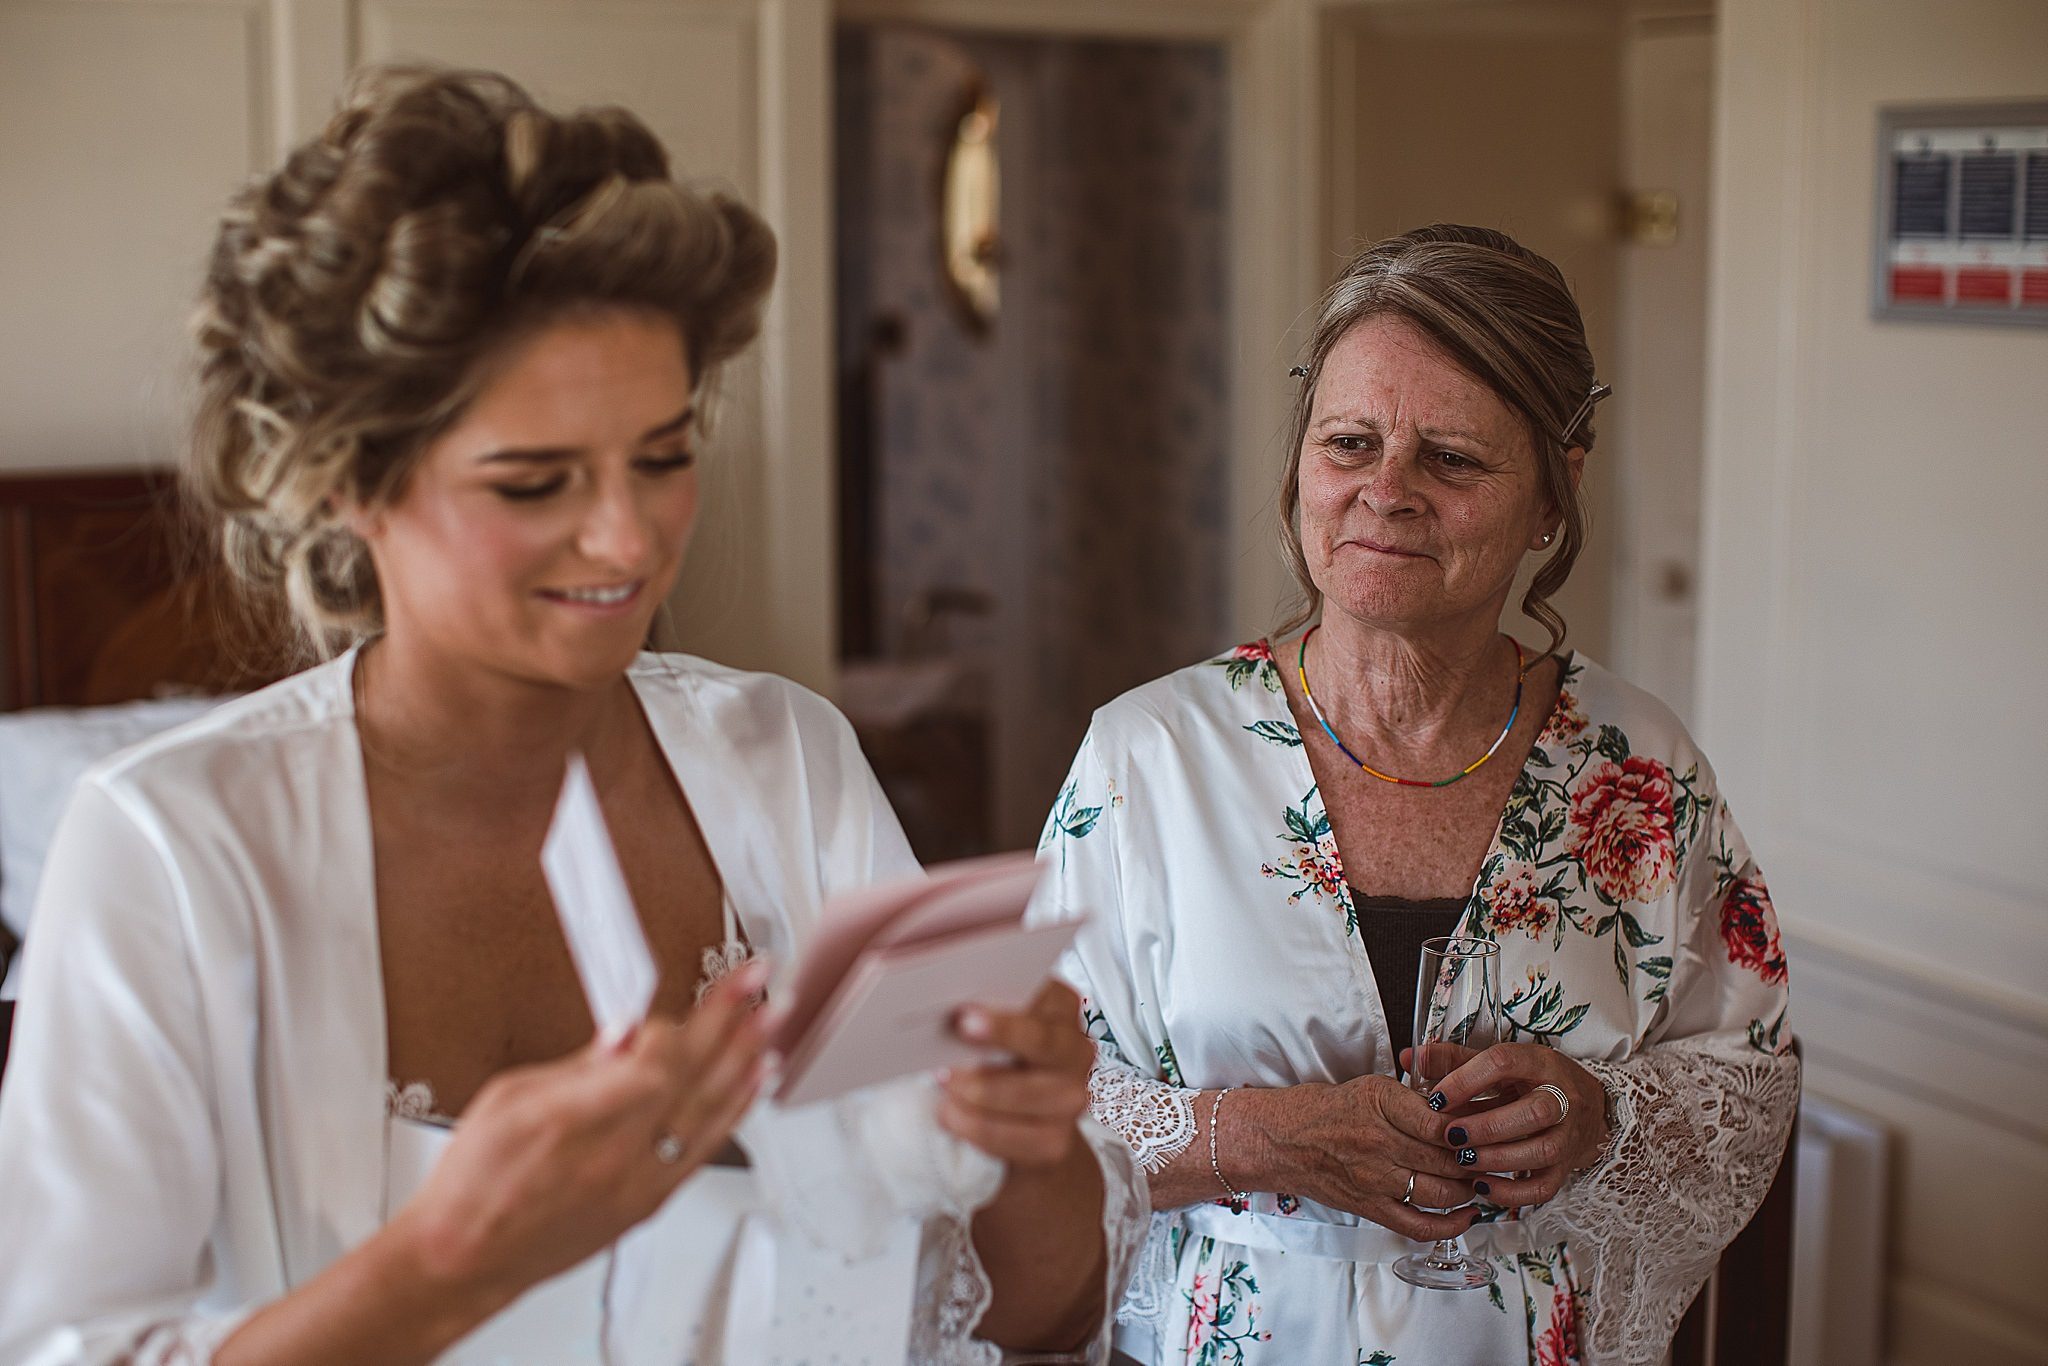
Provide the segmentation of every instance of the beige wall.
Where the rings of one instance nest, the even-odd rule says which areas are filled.
[[[1332,20],[1326,50],[1332,106],[1322,285],[1359,244],[1438,220],[1503,229],[1556,262],[1574,287],[1596,359],[1614,356],[1619,250],[1612,208],[1618,183],[1621,29],[1611,7],[1593,0],[1562,3],[1486,0],[1454,5],[1428,1],[1366,5]],[[1570,624],[1572,644],[1601,659],[1610,659],[1615,457],[1604,435],[1588,465],[1585,490],[1593,534],[1558,602]],[[1517,633],[1538,643],[1545,639],[1540,627],[1525,622]],[[1602,431],[1612,432],[1612,403],[1602,413]]]
[[[2048,332],[1871,321],[1869,293],[1877,109],[1892,102],[2048,97],[2048,8],[2034,0],[1727,0],[1721,12],[1699,713],[1701,734],[1770,877],[1792,948],[1796,1022],[1807,1049],[1810,1090],[1863,1108],[1895,1129],[1897,1178],[1891,1222],[1891,1360],[1900,1363],[2048,1363],[2048,1242],[2048,842],[2039,831],[2048,803],[2048,534]]]

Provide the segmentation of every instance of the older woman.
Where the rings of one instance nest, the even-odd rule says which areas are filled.
[[[1101,1055],[1092,1083],[1097,1115],[1124,1135],[1152,1174],[1154,1230],[1120,1319],[1119,1347],[1147,1363],[1654,1362],[1715,1257],[1762,1200],[1785,1142],[1798,1084],[1786,1026],[1786,969],[1768,894],[1707,764],[1668,709],[1561,644],[1564,626],[1546,600],[1564,581],[1584,535],[1578,488],[1601,394],[1577,309],[1556,267],[1497,232],[1437,225],[1376,244],[1353,260],[1325,297],[1303,377],[1283,486],[1284,546],[1308,602],[1288,631],[1136,689],[1098,712],[1047,828],[1051,914],[1090,911],[1071,968]],[[1428,1098],[1401,1083],[1422,940],[1455,932],[1499,945],[1506,1038],[1449,1075]],[[1421,1240],[1460,1235],[1496,1272],[1488,1294],[1411,1287],[1390,1266]],[[1522,606],[1553,633],[1547,650],[1528,649],[1498,629],[1518,568],[1529,553],[1548,554]]]
[[[285,596],[332,659],[88,774],[51,849],[0,1122],[0,1360],[54,1363],[756,1362],[810,1355],[824,1334],[844,1361],[988,1364],[1001,1346],[1108,1355],[1103,1325],[1140,1190],[1124,1146],[1082,1124],[1090,1050],[1065,988],[1048,988],[1033,1011],[971,1014],[961,1028],[1008,1057],[789,1115],[756,1106],[767,1027],[746,1002],[767,978],[753,951],[794,958],[830,895],[917,867],[842,717],[788,681],[640,650],[698,520],[699,401],[719,367],[751,341],[775,262],[770,232],[744,205],[683,190],[649,130],[619,109],[553,117],[499,77],[387,69],[364,78],[325,132],[239,198],[221,227],[205,292],[195,481],[254,590]],[[625,1038],[597,1039],[538,862],[567,757],[578,752],[594,776],[660,972],[653,1019]],[[752,1162],[715,1156],[733,1133]]]

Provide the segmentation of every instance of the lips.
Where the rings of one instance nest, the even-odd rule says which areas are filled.
[[[645,585],[644,579],[619,584],[583,586],[540,590],[539,595],[550,600],[575,606],[601,609],[621,607],[631,602]]]
[[[1357,539],[1343,543],[1381,554],[1412,558],[1430,558],[1425,552],[1365,539]]]

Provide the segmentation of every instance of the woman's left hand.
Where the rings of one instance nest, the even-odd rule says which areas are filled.
[[[1488,1047],[1444,1077],[1429,1100],[1452,1117],[1445,1123],[1443,1142],[1456,1152],[1459,1163],[1477,1172],[1521,1174],[1486,1178],[1484,1196],[1490,1204],[1506,1207],[1539,1205],[1555,1197],[1573,1173],[1596,1163],[1609,1136],[1603,1085],[1581,1065],[1554,1049],[1532,1044],[1504,1043]],[[1503,1098],[1477,1113],[1463,1113],[1476,1097],[1491,1093]],[[1559,1099],[1548,1087],[1564,1092],[1565,1102]]]
[[[1089,1105],[1088,1079],[1097,1052],[1080,1027],[1080,998],[1064,984],[1049,981],[1025,1011],[1009,1012],[974,1007],[960,1013],[954,1031],[967,1042],[1008,1053],[1009,1059],[953,1069],[945,1079],[939,1119],[949,1132],[1015,1167],[1055,1166],[1067,1158],[1078,1140],[1077,1120]]]

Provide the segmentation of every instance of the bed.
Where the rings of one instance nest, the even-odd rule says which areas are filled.
[[[189,516],[167,471],[134,468],[33,473],[0,473],[0,959],[16,959],[43,847],[72,782],[91,762],[203,711],[212,699],[271,681],[290,670],[279,629],[239,608],[196,521]],[[12,1017],[12,988],[0,979],[0,1069],[4,1068]]]

